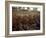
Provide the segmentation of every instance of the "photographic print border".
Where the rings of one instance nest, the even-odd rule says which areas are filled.
[[[6,1],[5,4],[5,32],[6,30],[5,35],[6,37],[13,36],[17,37],[15,36],[19,37],[17,36],[31,36],[34,35],[32,36],[37,35],[44,35],[45,33],[45,4],[44,3],[40,3],[28,2],[22,2],[16,1],[10,2],[12,1]],[[22,34],[9,34],[9,4],[16,4],[17,3],[23,4],[27,4],[32,5],[30,4],[35,5],[42,5],[43,7],[43,33],[34,33]]]
[[[9,28],[9,34],[20,34],[24,33],[22,34],[29,33],[42,33],[42,29],[43,31],[42,27],[43,29],[43,20],[42,22],[43,18],[42,20],[43,16],[43,12],[42,9],[43,11],[43,6],[39,5],[30,5],[22,4],[22,5],[17,3],[15,4],[10,4],[9,7],[9,26],[10,30]],[[19,6],[24,7],[28,7],[32,8],[36,8],[38,9],[35,11],[40,11],[40,30],[34,30],[22,31],[17,32],[19,31],[12,31],[12,7],[21,7]]]

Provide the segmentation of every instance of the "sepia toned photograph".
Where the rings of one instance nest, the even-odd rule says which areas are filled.
[[[12,7],[12,31],[18,31],[31,30],[40,30],[40,10],[39,12],[38,8],[35,8],[31,7],[33,8],[27,7]]]

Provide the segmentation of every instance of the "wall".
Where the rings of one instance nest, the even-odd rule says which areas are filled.
[[[0,38],[5,38],[4,36],[5,36],[5,0],[0,0]],[[17,37],[17,38],[45,38],[46,37],[46,33],[45,33],[45,35],[40,35],[40,36],[27,36],[27,37]],[[28,2],[29,1],[29,2],[41,2],[41,3],[46,3],[46,1],[45,0],[23,0],[23,1],[27,1]],[[46,20],[45,20],[45,27],[46,27]],[[45,13],[45,19],[46,19],[46,13]],[[22,0],[18,0],[18,1],[22,1]],[[45,28],[45,32],[46,32],[46,28]],[[45,4],[45,7],[46,7],[46,4]],[[46,10],[46,8],[45,9]],[[15,1],[15,0],[14,0]],[[46,11],[45,11],[46,12]]]

